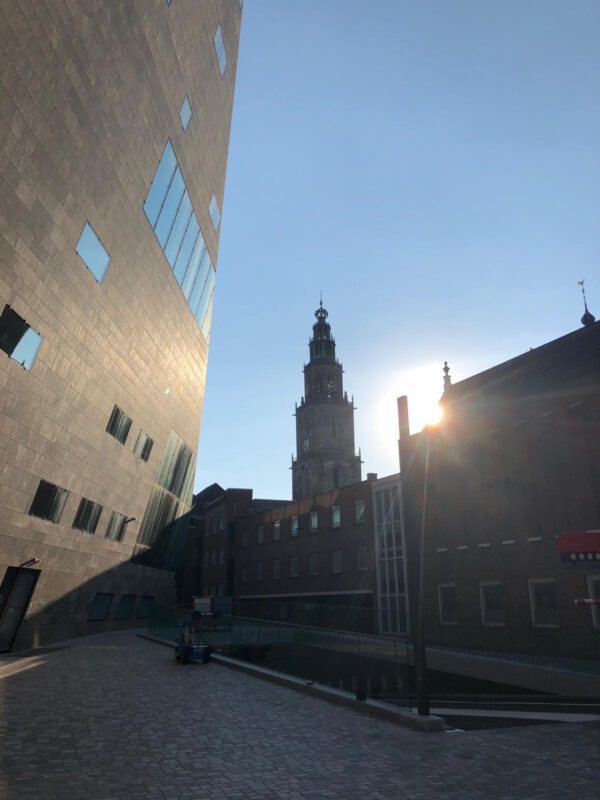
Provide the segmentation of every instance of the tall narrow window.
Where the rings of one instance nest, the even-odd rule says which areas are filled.
[[[279,520],[276,520],[273,524],[273,541],[279,541],[281,537],[281,524]]]
[[[107,539],[119,542],[123,540],[124,535],[128,520],[123,514],[113,511],[110,518],[105,535]]]
[[[368,571],[368,561],[367,550],[366,546],[360,546],[356,548],[356,571]]]
[[[16,313],[9,305],[5,305],[0,318],[0,349],[26,369],[31,369],[42,340],[40,335],[29,326],[27,322]]]
[[[534,627],[558,627],[559,619],[555,585],[553,579],[548,578],[546,579],[530,579],[529,584],[530,604],[531,608],[532,622]]]
[[[128,416],[119,408],[115,405],[112,412],[105,430],[122,444],[124,444],[126,440],[133,420]]]
[[[182,126],[185,132],[189,125],[192,115],[192,111],[190,102],[188,96],[186,95],[180,108],[179,115]]]
[[[80,502],[72,527],[94,535],[103,508],[102,506],[90,500],[83,498]]]
[[[265,526],[261,525],[257,527],[257,544],[262,544],[264,540],[264,527]]]
[[[146,462],[149,460],[150,455],[154,442],[144,431],[140,431],[133,449],[134,454]]]
[[[480,595],[482,618],[483,624],[487,626],[503,626],[505,622],[504,588],[500,582],[480,582]]]
[[[457,592],[456,584],[438,584],[438,597],[439,619],[441,625],[458,625],[458,619]]]
[[[588,592],[588,597],[596,600],[600,600],[600,575],[591,575],[587,578],[589,594]],[[594,628],[600,628],[600,605],[592,605],[591,607],[592,621]]]
[[[355,504],[355,522],[360,523],[365,522],[366,518],[366,508],[364,499],[358,499]]]
[[[110,256],[100,241],[97,235],[89,222],[86,222],[78,242],[75,249],[78,254],[88,269],[95,278],[97,282],[101,282],[103,278],[110,261]]]
[[[319,553],[315,554],[310,555],[309,565],[310,575],[313,576],[317,576],[319,573]]]
[[[264,565],[262,561],[258,561],[256,565],[256,580],[258,581],[262,581],[264,576]]]
[[[318,529],[318,511],[315,510],[310,512],[310,531],[315,533]]]
[[[227,65],[227,59],[221,26],[220,24],[215,33],[214,40],[215,52],[221,76],[222,78],[225,73]]]
[[[290,559],[290,577],[295,578],[299,576],[299,556],[292,556]]]
[[[209,205],[209,212],[213,226],[216,232],[217,228],[218,229],[221,217],[221,214],[218,202],[213,192]]]
[[[272,575],[273,579],[280,579],[281,575],[281,570],[280,559],[273,559],[272,564]]]
[[[115,618],[118,620],[129,619],[132,612],[136,596],[132,594],[123,594],[120,598]]]
[[[58,523],[64,508],[68,495],[68,491],[58,486],[41,479],[28,514]]]
[[[331,507],[331,527],[336,528],[340,527],[341,523],[341,512],[339,506],[336,505]]]
[[[291,519],[291,536],[294,537],[298,536],[299,532],[299,520],[298,516],[293,516]]]
[[[332,565],[331,569],[332,573],[337,574],[342,573],[342,550],[337,550],[332,551]]]
[[[89,611],[88,617],[88,621],[102,621],[107,619],[110,608],[114,595],[111,593],[96,593]]]

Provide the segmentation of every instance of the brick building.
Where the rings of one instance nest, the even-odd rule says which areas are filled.
[[[181,550],[183,526],[175,521],[189,512],[204,387],[241,14],[239,0],[167,3],[163,0],[57,0],[41,2],[5,2],[0,11],[2,94],[0,125],[2,172],[0,199],[0,430],[0,651],[138,623],[153,602],[169,604],[174,600],[174,569]]]
[[[453,385],[448,377],[442,401],[444,416],[440,425],[410,437],[405,413],[401,413],[401,456],[406,526],[413,559],[417,558],[422,505],[425,452],[430,450],[425,546],[425,623],[427,644],[491,652],[591,659],[600,657],[600,618],[597,607],[575,606],[574,598],[600,597],[600,554],[587,555],[572,565],[562,563],[556,537],[562,532],[600,530],[600,324],[587,317],[585,327]]]

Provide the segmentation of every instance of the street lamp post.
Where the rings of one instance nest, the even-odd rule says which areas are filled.
[[[419,571],[417,613],[417,624],[415,654],[415,682],[417,711],[419,715],[429,715],[430,709],[427,681],[427,671],[425,637],[424,610],[424,575],[425,553],[425,538],[430,451],[430,429],[426,426],[424,430],[426,444],[423,480],[423,494],[419,546]]]

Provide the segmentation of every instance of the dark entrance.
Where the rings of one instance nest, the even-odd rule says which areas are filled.
[[[39,570],[20,567],[8,567],[0,588],[0,653],[9,652],[11,649],[21,623],[28,607],[40,574]]]

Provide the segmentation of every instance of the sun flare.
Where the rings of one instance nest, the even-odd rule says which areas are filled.
[[[407,395],[408,401],[410,428],[411,433],[416,433],[428,425],[438,425],[443,417],[443,410],[439,402],[442,393],[443,385],[441,370],[439,364],[431,364],[417,367],[395,374],[378,403],[377,425],[380,438],[389,439],[398,439],[398,424],[396,400],[403,395]]]

